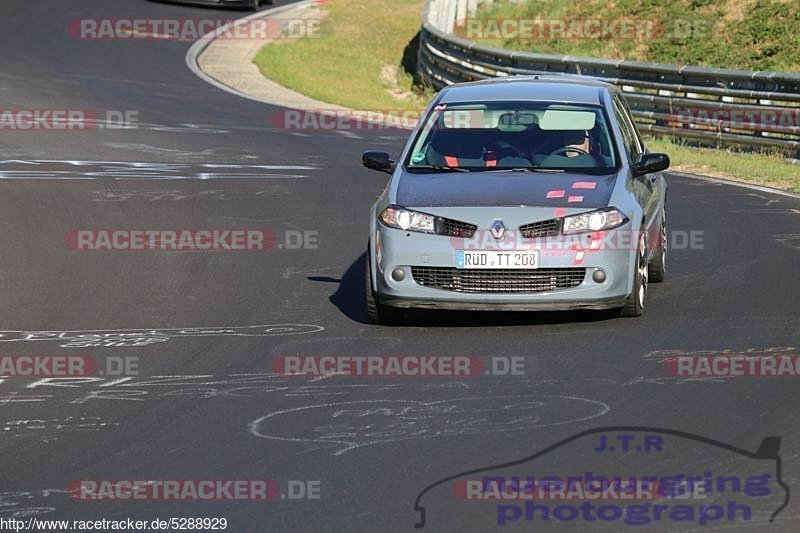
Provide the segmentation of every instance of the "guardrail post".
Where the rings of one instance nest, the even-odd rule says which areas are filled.
[[[455,18],[455,25],[459,27],[463,27],[465,23],[467,16],[468,0],[457,0],[457,6]]]
[[[445,25],[442,29],[447,33],[452,33],[454,29],[456,21],[457,5],[457,0],[446,0],[446,14]]]

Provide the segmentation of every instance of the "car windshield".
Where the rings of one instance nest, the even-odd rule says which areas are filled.
[[[486,104],[467,103],[439,105],[433,108],[421,128],[405,163],[407,169],[414,172],[460,170],[477,171],[509,170],[553,172],[610,173],[616,170],[617,164],[613,141],[602,108],[594,106],[554,104],[535,102],[505,102]]]

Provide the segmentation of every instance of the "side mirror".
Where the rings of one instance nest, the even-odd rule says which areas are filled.
[[[395,167],[395,161],[391,160],[388,153],[379,151],[365,151],[362,155],[362,162],[363,166],[369,169],[376,170],[387,173],[392,173]]]
[[[658,172],[665,170],[670,166],[670,160],[668,155],[664,153],[644,153],[634,165],[634,172],[636,176],[640,176],[646,174]]]

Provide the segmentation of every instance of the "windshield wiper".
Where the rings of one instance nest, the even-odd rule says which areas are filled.
[[[440,172],[471,172],[467,169],[462,167],[447,166],[435,165],[414,165],[406,167],[409,170],[430,170]]]

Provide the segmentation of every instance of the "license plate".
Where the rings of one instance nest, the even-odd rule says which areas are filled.
[[[463,269],[534,269],[539,268],[539,250],[517,251],[506,251],[456,250],[456,268]]]

